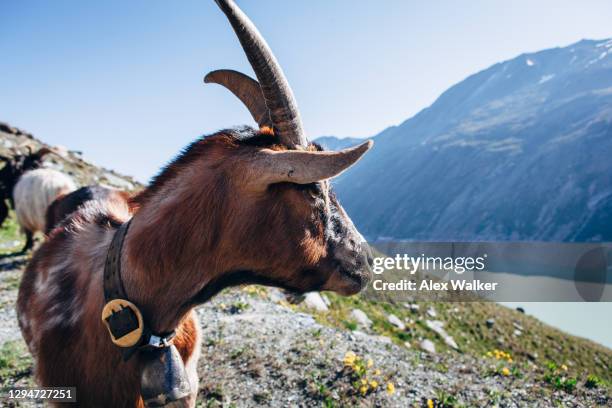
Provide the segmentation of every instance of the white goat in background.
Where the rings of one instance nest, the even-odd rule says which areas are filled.
[[[69,193],[76,190],[76,185],[70,177],[56,170],[47,168],[42,168],[26,172],[18,181],[13,191],[17,221],[26,235],[26,243],[23,249],[23,253],[33,247],[33,234],[38,231],[44,231],[46,223],[46,211],[50,204],[58,197]]]

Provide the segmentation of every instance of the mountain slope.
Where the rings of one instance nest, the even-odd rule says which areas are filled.
[[[596,41],[584,40],[572,45],[519,56],[473,75],[444,92],[432,105],[398,126],[389,128],[377,135],[374,149],[356,166],[336,181],[336,188],[345,208],[369,240],[387,236],[400,239],[455,240],[550,240],[571,241],[612,240],[612,162],[609,158],[612,153],[612,40]]]
[[[356,145],[364,139],[358,138],[348,137],[344,138],[340,138],[333,136],[321,136],[313,141],[321,145],[324,149],[329,150],[339,150]]]

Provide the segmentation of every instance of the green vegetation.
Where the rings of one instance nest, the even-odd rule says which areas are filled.
[[[32,368],[32,361],[29,353],[25,345],[22,341],[7,341],[0,348],[0,385],[6,385],[7,380],[19,378],[30,375]]]
[[[432,405],[436,407],[443,408],[455,408],[461,406],[458,402],[456,397],[443,390],[437,391],[435,400],[426,404]]]
[[[11,211],[8,218],[5,221],[0,229],[0,256],[17,252],[22,248],[25,243],[25,236],[20,232],[20,228],[15,217],[14,211]]]
[[[548,362],[546,366],[546,371],[544,375],[544,380],[548,383],[553,385],[556,389],[563,390],[567,392],[572,392],[576,388],[577,382],[577,378],[568,375],[568,369],[566,365],[557,366],[557,364],[553,362]]]
[[[300,305],[296,309],[313,313],[317,322],[337,328],[355,330],[358,325],[349,317],[352,309],[359,309],[366,313],[372,323],[371,329],[374,333],[390,337],[395,344],[417,347],[421,338],[433,341],[438,352],[455,352],[466,353],[482,359],[491,350],[502,349],[515,360],[499,365],[493,360],[493,374],[515,377],[521,377],[525,371],[545,370],[547,361],[554,361],[563,367],[568,366],[568,379],[554,386],[570,392],[573,388],[571,378],[586,381],[589,374],[594,377],[588,384],[600,384],[594,378],[600,379],[607,384],[612,380],[610,365],[612,354],[610,350],[591,341],[566,334],[527,315],[490,302],[473,302],[453,303],[428,301],[418,302],[419,310],[413,311],[404,304],[395,303],[391,300],[371,300],[367,294],[358,296],[344,297],[331,293],[325,293],[331,304],[328,312],[313,312]],[[439,320],[445,322],[444,328],[456,341],[460,351],[453,350],[434,332],[426,326],[425,320]],[[394,314],[407,325],[404,331],[388,322],[388,314]],[[490,329],[485,322],[492,317],[496,323]],[[430,308],[435,310],[436,317],[431,317],[426,313]],[[517,325],[522,328],[520,335],[515,334]]]
[[[304,381],[303,386],[311,396],[320,401],[323,407],[361,406],[365,398],[374,394],[394,395],[395,391],[395,386],[389,373],[385,373],[375,366],[374,360],[362,357],[349,350],[343,358],[343,367],[341,371],[331,372],[327,370],[319,369],[309,372]]]
[[[592,374],[588,374],[586,382],[585,380],[585,386],[592,389],[597,388],[602,388],[606,386],[607,386],[606,382],[597,376]]]
[[[17,274],[13,273],[13,274],[8,275],[1,280],[0,283],[0,291],[11,290],[18,290],[21,280],[21,274]]]

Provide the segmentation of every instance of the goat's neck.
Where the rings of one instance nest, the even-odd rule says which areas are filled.
[[[213,207],[218,204],[220,194],[193,182],[176,183],[180,186],[199,186],[198,191],[190,191],[188,187],[175,189],[171,192],[160,190],[142,206],[134,216],[124,244],[122,264],[122,277],[128,298],[141,308],[143,315],[152,329],[158,332],[165,332],[175,329],[181,319],[191,308],[202,293],[209,291],[211,296],[223,288],[206,289],[207,285],[215,281],[227,265],[223,265],[219,260],[227,258],[222,256],[219,249],[218,225],[219,219]]]

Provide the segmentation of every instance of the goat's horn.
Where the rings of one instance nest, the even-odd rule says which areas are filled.
[[[264,186],[275,183],[284,182],[290,182],[300,184],[307,184],[335,177],[354,164],[372,147],[373,141],[369,140],[357,146],[339,151],[317,151],[289,150],[277,151],[269,149],[263,149],[258,152],[254,161],[252,177],[256,184]]]
[[[207,74],[204,79],[204,83],[215,83],[223,86],[229,90],[237,97],[238,97],[247,108],[253,118],[258,124],[260,128],[266,126],[272,128],[273,126],[268,109],[265,103],[264,97],[260,86],[258,82],[252,78],[242,73],[232,70],[216,70]]]
[[[47,147],[43,147],[37,151],[37,154],[41,157],[51,153],[56,153],[54,149]]]
[[[287,80],[281,68],[266,42],[253,23],[232,0],[215,0],[230,22],[243,48],[260,84],[275,132],[283,143],[290,148],[297,146],[306,146],[308,142],[303,127],[295,98]]]

